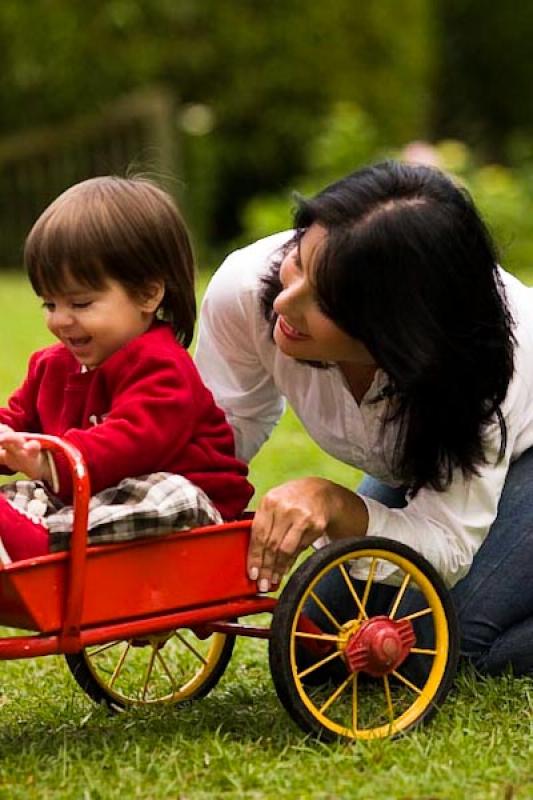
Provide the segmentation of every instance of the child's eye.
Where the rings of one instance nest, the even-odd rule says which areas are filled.
[[[72,307],[76,309],[82,309],[86,308],[90,306],[92,301],[87,301],[83,302],[72,302]]]
[[[53,311],[56,305],[52,302],[47,301],[43,301],[42,306],[42,308],[48,311]]]

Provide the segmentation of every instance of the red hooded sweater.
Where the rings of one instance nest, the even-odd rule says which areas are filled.
[[[129,342],[93,370],[82,372],[79,363],[63,344],[55,344],[31,355],[26,380],[8,401],[8,408],[0,409],[0,421],[18,431],[50,434],[66,439],[80,450],[88,466],[92,493],[116,485],[124,478],[164,471],[182,475],[205,491],[225,519],[236,519],[245,508],[254,490],[246,479],[247,466],[235,457],[233,434],[221,410],[216,406],[209,390],[205,387],[189,354],[176,340],[170,325],[156,322],[146,333]],[[66,459],[55,454],[60,486],[59,496],[66,503],[72,502],[72,486]]]

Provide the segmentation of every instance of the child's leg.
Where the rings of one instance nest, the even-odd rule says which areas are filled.
[[[18,510],[5,498],[0,495],[0,536],[5,549],[12,560],[16,561],[49,553],[49,537],[47,529],[40,522],[32,520],[29,516]]]

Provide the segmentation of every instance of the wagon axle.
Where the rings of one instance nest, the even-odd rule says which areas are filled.
[[[350,635],[343,652],[343,657],[350,672],[362,671],[373,677],[379,677],[391,673],[398,668],[408,655],[416,640],[412,623],[406,619],[395,621],[386,616],[377,616],[367,620],[363,621],[356,631]]]

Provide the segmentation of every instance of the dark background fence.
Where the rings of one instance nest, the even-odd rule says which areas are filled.
[[[0,139],[0,263],[13,266],[20,265],[24,239],[35,219],[52,199],[72,184],[95,175],[140,172],[154,176],[174,194],[179,193],[179,185],[175,179],[177,164],[175,118],[175,103],[171,94],[157,87],[122,97],[103,109],[97,114],[80,117],[62,125],[38,128],[29,132]]]

